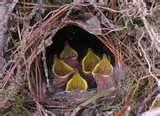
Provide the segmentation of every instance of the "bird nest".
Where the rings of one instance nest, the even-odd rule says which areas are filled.
[[[50,12],[42,19],[31,26],[26,28],[21,36],[18,44],[9,55],[8,61],[3,74],[3,79],[1,82],[1,95],[0,99],[2,108],[7,107],[14,106],[13,102],[18,99],[22,99],[23,105],[26,109],[26,112],[35,113],[39,111],[43,114],[61,115],[61,114],[74,116],[78,114],[83,115],[90,112],[89,116],[98,113],[105,115],[113,114],[120,115],[126,112],[130,112],[128,108],[132,108],[131,112],[141,112],[145,110],[143,106],[149,102],[141,100],[138,102],[143,104],[141,108],[137,108],[138,106],[135,101],[141,98],[142,99],[149,95],[155,88],[155,83],[147,69],[145,57],[142,57],[143,50],[139,53],[139,49],[148,47],[145,43],[150,43],[148,39],[148,35],[143,32],[143,37],[140,37],[138,31],[131,31],[136,29],[135,25],[128,26],[126,31],[124,28],[116,28],[115,25],[122,25],[126,22],[120,21],[115,24],[114,19],[115,16],[120,17],[115,11],[104,7],[103,5],[98,5],[87,3],[73,3],[63,5]],[[91,86],[89,84],[89,90],[82,92],[78,91],[66,92],[64,88],[56,89],[59,84],[52,84],[57,82],[52,74],[53,60],[55,55],[59,56],[60,52],[63,50],[66,40],[78,53],[82,61],[88,48],[92,48],[96,53],[101,55],[105,53],[110,57],[110,61],[113,67],[116,83],[115,88],[103,89],[100,91],[97,90],[97,85]],[[124,12],[126,16],[123,18],[128,18],[126,14],[130,12]],[[13,99],[15,95],[19,97],[17,99]],[[135,38],[142,38],[139,41]],[[158,59],[158,55],[156,55],[155,59]],[[155,54],[159,54],[158,53],[155,49]],[[136,15],[140,15],[138,11]],[[9,43],[13,45],[13,42]],[[90,80],[94,82],[96,80]]]

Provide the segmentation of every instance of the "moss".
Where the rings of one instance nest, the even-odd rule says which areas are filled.
[[[25,114],[24,107],[23,109],[24,100],[24,96],[23,96],[20,94],[16,96],[15,99],[15,104],[12,106],[10,111],[8,112],[7,112],[6,116],[24,116]]]

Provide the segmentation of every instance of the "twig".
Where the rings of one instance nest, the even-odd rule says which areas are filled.
[[[115,92],[112,90],[105,90],[103,91],[97,93],[97,94],[90,98],[86,101],[77,106],[73,111],[71,115],[72,116],[76,116],[76,114],[78,114],[80,110],[87,106],[88,105],[95,102],[96,100],[102,97],[111,95]]]

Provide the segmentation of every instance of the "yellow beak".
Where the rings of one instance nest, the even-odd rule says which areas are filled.
[[[92,72],[92,74],[97,84],[97,89],[100,90],[108,89],[113,87],[114,89],[115,87],[115,81],[112,76],[111,74],[113,73],[113,69],[112,65],[106,55],[104,54],[102,59],[94,68]]]
[[[82,63],[82,71],[86,74],[87,74],[91,73],[94,68],[100,60],[99,56],[98,56],[89,48],[87,53],[85,57],[83,58]]]
[[[62,60],[58,59],[55,55],[54,59],[54,63],[52,69],[53,72],[56,77],[62,78],[66,78],[70,76],[72,73],[73,75],[74,69],[72,67],[67,64]]]
[[[113,67],[109,60],[105,54],[103,54],[103,56],[102,60],[98,63],[97,63],[92,72],[92,74],[98,74],[103,75],[106,76],[104,75],[109,75],[113,73]]]
[[[66,59],[76,57],[78,57],[78,55],[77,51],[72,48],[66,41],[65,44],[65,45],[63,50],[60,55],[60,59]]]
[[[82,75],[79,74],[79,72],[76,72],[72,77],[67,83],[66,87],[66,91],[71,91],[75,90],[86,91],[88,89],[88,85],[86,81],[87,80],[82,79],[84,78],[80,76]]]

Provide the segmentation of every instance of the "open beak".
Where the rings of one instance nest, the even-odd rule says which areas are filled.
[[[82,61],[82,72],[86,74],[91,74],[92,71],[97,64],[100,60],[99,56],[98,56],[89,48],[86,55],[85,56]]]
[[[66,87],[66,91],[72,91],[76,90],[81,91],[87,91],[88,87],[87,81],[82,77],[81,76],[78,71],[71,77],[71,78],[67,83]]]
[[[66,63],[74,68],[75,68],[79,69],[80,65],[78,58],[78,54],[76,50],[75,50],[66,42],[65,41],[65,45],[63,50],[60,55],[60,59],[63,59],[65,62]]]
[[[114,87],[115,87],[115,83],[111,75],[112,75],[113,71],[113,67],[106,55],[104,53],[102,60],[98,63],[97,64],[94,68],[92,72],[93,77],[95,80],[97,84],[97,89],[100,90],[108,89]]]
[[[54,59],[54,63],[52,69],[54,76],[58,78],[66,78],[70,76],[72,76],[70,75],[74,73],[74,69],[70,66],[63,61],[65,60],[58,59],[56,56]]]

